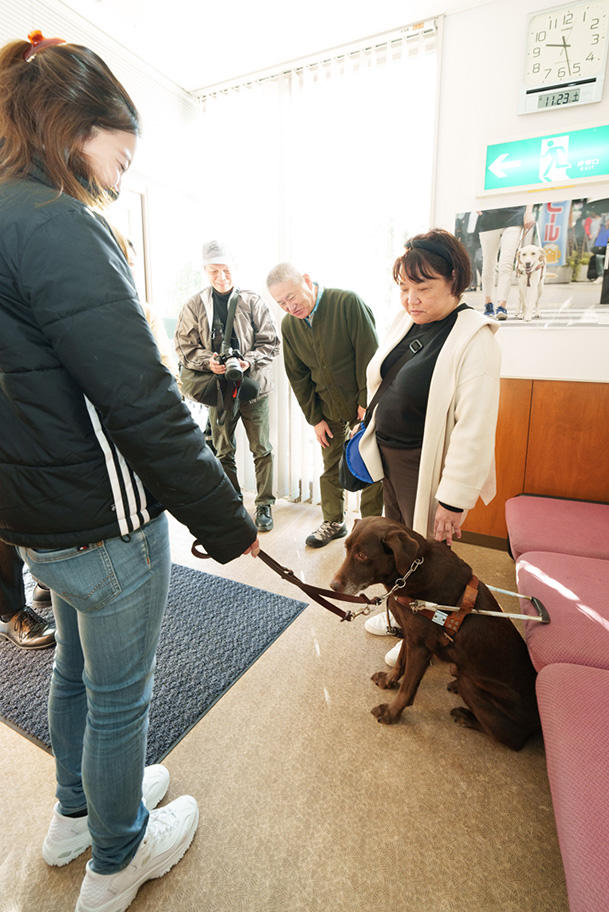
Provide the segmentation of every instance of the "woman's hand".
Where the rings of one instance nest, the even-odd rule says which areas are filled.
[[[249,554],[254,558],[258,556],[260,549],[260,545],[258,537],[254,540],[254,542],[243,552],[243,556]]]
[[[461,539],[461,525],[463,521],[463,512],[458,513],[448,510],[444,507],[438,504],[434,521],[434,537],[436,541],[446,541],[449,546],[452,545],[453,538]]]

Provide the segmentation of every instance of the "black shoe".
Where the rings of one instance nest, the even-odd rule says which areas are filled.
[[[32,607],[38,610],[49,609],[51,608],[51,596],[49,588],[39,583],[35,587],[32,598]]]
[[[271,506],[269,505],[262,505],[257,507],[255,517],[255,525],[258,531],[265,532],[272,530],[274,524],[272,519]]]
[[[28,606],[18,612],[6,622],[0,620],[0,635],[6,638],[18,647],[29,649],[42,649],[55,645],[55,628]]]

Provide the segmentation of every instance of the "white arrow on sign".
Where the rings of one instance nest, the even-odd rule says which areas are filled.
[[[507,161],[509,153],[502,153],[490,164],[488,169],[498,178],[503,178],[507,176],[507,169],[513,169],[521,166],[521,161]]]

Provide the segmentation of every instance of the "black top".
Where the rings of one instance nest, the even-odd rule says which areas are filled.
[[[418,341],[422,346],[401,368],[381,396],[376,412],[376,437],[386,447],[400,449],[416,449],[421,447],[430,385],[437,358],[456,321],[458,312],[468,307],[463,303],[442,320],[422,325],[414,324],[403,338],[386,357],[381,366],[381,377],[385,377],[391,367],[410,345]]]
[[[518,206],[516,207],[507,207],[482,211],[477,221],[476,228],[478,232],[493,230],[514,226],[523,227],[526,206]]]
[[[212,287],[213,315],[213,320],[211,336],[211,347],[213,352],[220,352],[224,335],[224,330],[226,325],[228,314],[228,302],[233,290],[233,289],[226,293],[221,293]],[[233,329],[230,346],[235,350],[239,350],[239,343],[233,327]]]

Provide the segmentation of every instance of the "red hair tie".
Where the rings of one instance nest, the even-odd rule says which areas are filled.
[[[30,43],[30,47],[23,53],[23,58],[26,62],[39,51],[47,47],[65,43],[65,40],[60,38],[45,38],[40,30],[34,30],[28,34],[28,40]]]

